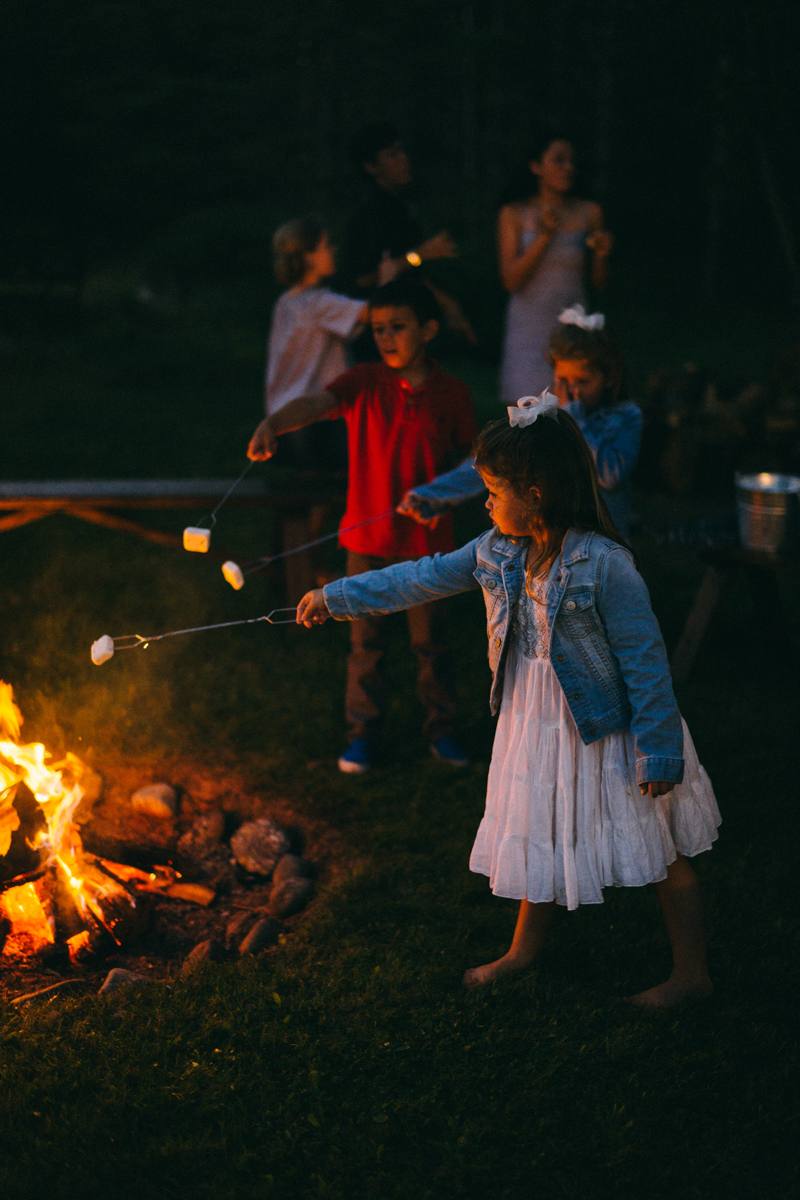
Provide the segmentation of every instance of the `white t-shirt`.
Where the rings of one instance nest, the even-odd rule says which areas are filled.
[[[272,415],[295,397],[322,392],[326,385],[347,369],[344,342],[353,338],[360,330],[359,317],[365,301],[346,297],[321,286],[294,293],[283,293],[275,305],[268,345],[268,358],[266,378],[266,411]]]

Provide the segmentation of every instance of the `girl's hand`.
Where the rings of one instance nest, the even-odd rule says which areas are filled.
[[[309,628],[315,625],[323,623],[330,617],[325,601],[322,587],[309,592],[302,598],[297,607],[297,623],[302,624]]]
[[[597,258],[605,259],[611,254],[613,247],[614,240],[612,234],[606,230],[602,229],[598,229],[591,234],[586,240],[586,244],[593,252]]]
[[[408,516],[419,523],[434,529],[440,521],[440,515],[431,512],[431,504],[409,491],[405,495],[396,509],[397,514]]]
[[[674,782],[660,780],[662,781],[650,781],[646,783],[640,784],[640,791],[643,796],[649,793],[652,798],[656,798],[659,796],[669,793],[675,786]]]
[[[252,460],[261,461],[268,459],[275,454],[277,447],[277,440],[271,428],[269,417],[265,417],[257,427],[250,441],[246,455]]]

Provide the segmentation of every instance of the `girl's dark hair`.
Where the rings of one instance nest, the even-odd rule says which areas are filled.
[[[608,328],[588,330],[576,325],[558,323],[551,334],[546,360],[553,366],[557,360],[586,362],[591,367],[601,372],[607,382],[601,405],[612,405],[626,398],[627,391],[626,384],[625,361],[621,345],[613,333]]]
[[[565,141],[574,147],[574,140],[564,132],[556,129],[543,130],[529,144],[529,151],[524,160],[518,166],[498,196],[498,208],[511,204],[525,202],[538,192],[538,179],[530,170],[530,162],[539,162],[546,151],[555,141]]]
[[[279,283],[287,287],[291,287],[300,282],[306,271],[305,255],[316,250],[327,227],[320,218],[310,216],[287,222],[276,231],[272,239],[275,276]]]
[[[532,582],[543,566],[556,556],[568,528],[596,532],[630,551],[627,543],[616,529],[600,492],[594,458],[575,421],[560,408],[551,415],[543,414],[527,427],[512,427],[506,418],[491,422],[481,432],[475,444],[476,466],[505,481],[529,507],[531,536],[538,549],[529,562],[527,572],[527,591],[534,596]]]

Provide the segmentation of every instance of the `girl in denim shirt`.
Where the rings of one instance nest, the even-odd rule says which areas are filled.
[[[643,424],[641,409],[625,397],[625,364],[622,349],[616,338],[607,327],[603,313],[586,314],[580,304],[562,313],[550,339],[548,358],[554,373],[553,390],[566,410],[574,418],[593,454],[602,494],[617,529],[627,537],[630,517],[630,478],[639,456]]]
[[[720,819],[714,795],[675,702],[663,641],[640,575],[600,496],[594,460],[573,419],[548,395],[509,409],[509,420],[490,423],[477,440],[476,466],[489,490],[487,505],[495,528],[458,551],[343,579],[306,595],[298,606],[298,622],[312,625],[328,618],[353,619],[369,613],[397,611],[433,598],[481,586],[486,601],[493,711],[499,711],[485,811],[472,852],[470,868],[489,877],[494,894],[522,901],[512,944],[499,960],[467,971],[463,983],[474,988],[530,965],[540,952],[555,905],[601,904],[603,887],[656,885],[673,951],[673,971],[666,982],[630,998],[637,1005],[661,1009],[710,994],[699,883],[687,859],[711,847]]]
[[[604,314],[587,314],[580,304],[563,311],[551,336],[547,358],[553,369],[553,389],[562,405],[576,421],[594,457],[601,493],[617,530],[626,537],[629,529],[631,493],[630,479],[639,457],[643,422],[640,407],[625,398],[625,366],[622,348],[613,334],[606,328]],[[437,515],[482,493],[484,489],[472,457],[428,484],[417,486],[404,496],[398,510],[423,524],[435,520]]]

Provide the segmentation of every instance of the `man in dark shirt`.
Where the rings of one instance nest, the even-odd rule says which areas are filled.
[[[406,271],[419,272],[424,262],[457,256],[457,248],[449,232],[443,231],[431,238],[424,240],[416,204],[403,194],[411,181],[410,161],[394,122],[381,122],[364,127],[353,145],[353,155],[370,180],[369,188],[359,201],[349,219],[346,236],[348,291],[354,296],[366,299],[375,288],[391,281]],[[475,344],[475,336],[457,301],[426,279],[442,310],[449,327]],[[377,361],[379,356],[368,328],[352,345],[356,361]]]

